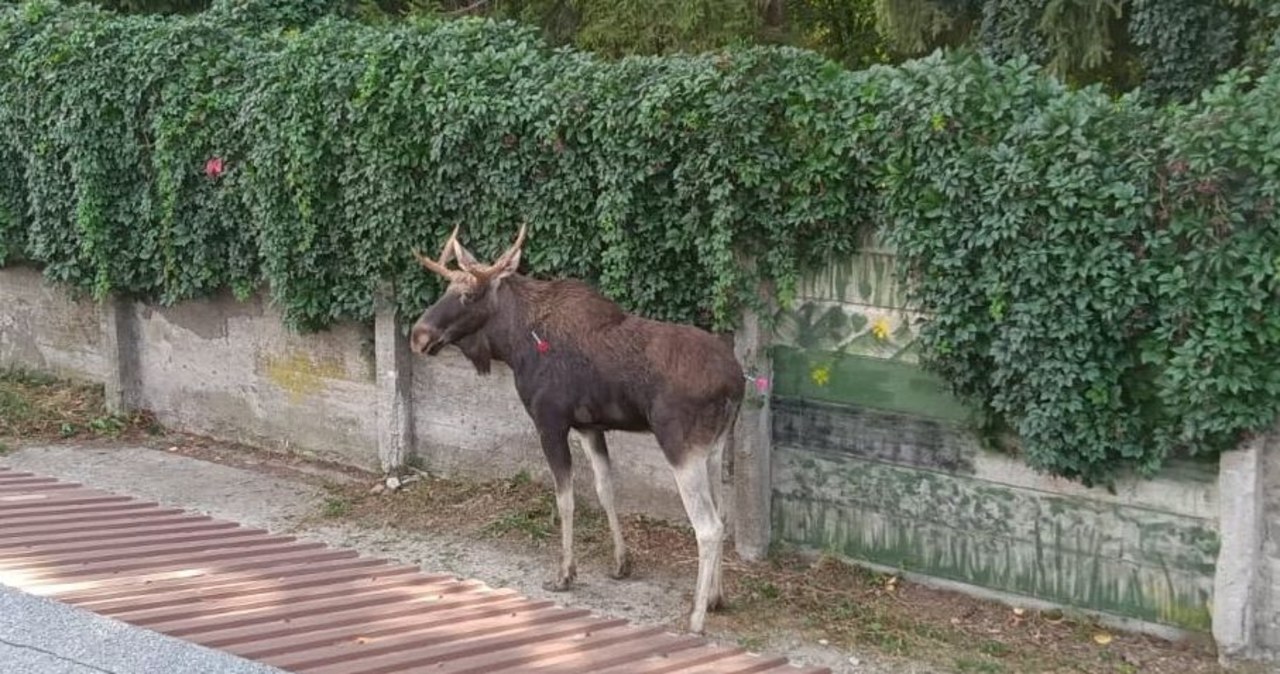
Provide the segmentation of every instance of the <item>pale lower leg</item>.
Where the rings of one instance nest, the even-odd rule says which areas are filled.
[[[720,566],[723,538],[723,525],[718,514],[712,496],[706,460],[696,459],[675,469],[676,481],[689,518],[696,534],[699,554],[699,562],[693,607],[690,617],[690,630],[698,634],[704,630],[705,617],[709,606],[716,569]]]
[[[574,499],[572,480],[572,458],[568,442],[568,429],[561,427],[540,427],[542,447],[554,482],[562,541],[562,550],[559,570],[556,579],[545,583],[544,588],[553,591],[563,591],[569,589],[576,575],[573,551]]]
[[[563,479],[556,475],[556,498],[562,542],[561,562],[557,579],[545,587],[551,591],[565,591],[571,586],[576,577],[576,566],[573,549],[574,499],[572,481],[567,475]]]
[[[631,572],[631,564],[630,557],[626,548],[619,519],[616,511],[612,475],[612,467],[603,433],[598,431],[582,433],[582,438],[592,465],[597,493],[601,506],[605,512],[610,529],[614,548],[614,565],[610,576],[615,579],[627,578]]]
[[[722,468],[723,452],[727,442],[727,433],[722,433],[713,444],[707,459],[707,469],[711,495],[718,520],[723,507],[721,498],[723,473]],[[718,561],[712,568],[712,577],[707,607],[711,612],[723,608],[724,598],[722,586],[722,564]],[[719,547],[718,560],[723,557],[722,548]]]

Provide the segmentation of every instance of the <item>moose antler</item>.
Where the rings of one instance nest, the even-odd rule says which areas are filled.
[[[415,248],[413,254],[419,263],[426,269],[448,279],[451,273],[447,266],[448,262],[455,256],[455,245],[457,245],[457,235],[461,226],[456,224],[454,229],[443,246],[437,260],[433,260],[423,255]]]
[[[471,271],[485,280],[509,266],[514,259],[520,254],[522,246],[526,238],[527,222],[522,222],[515,242],[495,262],[480,270]]]
[[[454,273],[445,266],[449,261],[456,259],[461,269],[471,274],[480,280],[486,280],[505,268],[519,255],[526,236],[527,223],[522,222],[515,242],[497,261],[489,265],[480,265],[472,254],[464,248],[457,238],[460,226],[456,226],[444,244],[438,259],[433,260],[421,254],[417,249],[413,249],[414,256],[423,267],[443,277],[450,278]]]
[[[450,273],[448,269],[439,262],[423,255],[416,248],[411,251],[419,264],[428,270],[443,277],[448,277]]]

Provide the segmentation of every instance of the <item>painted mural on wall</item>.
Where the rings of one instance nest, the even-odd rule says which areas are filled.
[[[918,336],[928,316],[914,309],[894,268],[894,253],[874,244],[864,252],[802,282],[793,305],[776,313],[773,355],[774,530],[784,541],[837,552],[850,558],[999,591],[1196,630],[1208,630],[1218,536],[1216,519],[1203,512],[1165,512],[1151,503],[1119,503],[1010,483],[1003,474],[1020,459],[984,450],[971,431],[972,410],[949,393],[946,384],[919,366]],[[1201,475],[1189,494],[1212,483],[1211,476]]]
[[[841,403],[963,423],[972,412],[950,395],[944,382],[918,366],[919,330],[928,317],[908,304],[906,290],[893,270],[894,254],[874,248],[802,281],[794,305],[776,311],[773,348],[775,396]]]
[[[918,359],[914,345],[925,316],[909,307],[905,291],[893,272],[893,254],[877,251],[863,253],[802,281],[794,305],[775,313],[775,343],[806,349],[835,352],[915,363]]]

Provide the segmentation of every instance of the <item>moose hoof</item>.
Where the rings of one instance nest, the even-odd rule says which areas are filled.
[[[629,578],[632,573],[632,560],[628,552],[624,556],[620,563],[615,563],[615,567],[609,575],[613,580],[621,580]]]
[[[564,592],[569,590],[572,585],[572,581],[566,578],[564,579],[550,580],[543,582],[543,588],[548,591],[555,592]]]
[[[704,616],[699,617],[691,617],[688,631],[695,635],[701,636],[705,635]]]
[[[567,591],[572,587],[576,574],[571,572],[554,580],[549,580],[543,583],[543,588],[548,591],[555,592],[563,592]]]

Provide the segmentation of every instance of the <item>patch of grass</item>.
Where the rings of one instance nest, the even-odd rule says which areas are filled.
[[[127,421],[117,416],[100,416],[90,420],[88,426],[89,430],[98,435],[113,437],[117,437],[126,429],[128,425]]]
[[[325,499],[322,509],[323,515],[328,518],[337,518],[345,516],[351,511],[352,505],[350,501],[344,498],[332,496]]]
[[[955,660],[955,667],[958,672],[978,674],[1002,674],[1007,670],[999,663],[962,657]]]
[[[149,428],[154,431],[159,428],[149,415],[137,414],[126,418],[109,414],[106,410],[101,386],[63,380],[44,374],[24,370],[10,369],[0,371],[0,436],[22,440],[67,439],[83,435],[115,438],[131,430]]]
[[[770,581],[752,578],[745,580],[742,584],[742,589],[750,594],[752,599],[763,600],[776,600],[780,595],[780,591],[777,586]]]
[[[7,432],[12,432],[23,424],[28,423],[34,417],[35,413],[28,399],[17,391],[15,385],[10,385],[0,378],[0,428],[4,428]]]
[[[555,526],[554,519],[556,510],[550,502],[550,497],[544,497],[538,503],[503,514],[486,525],[483,530],[486,534],[499,536],[512,533],[521,534],[532,541],[539,542],[549,539]]]

